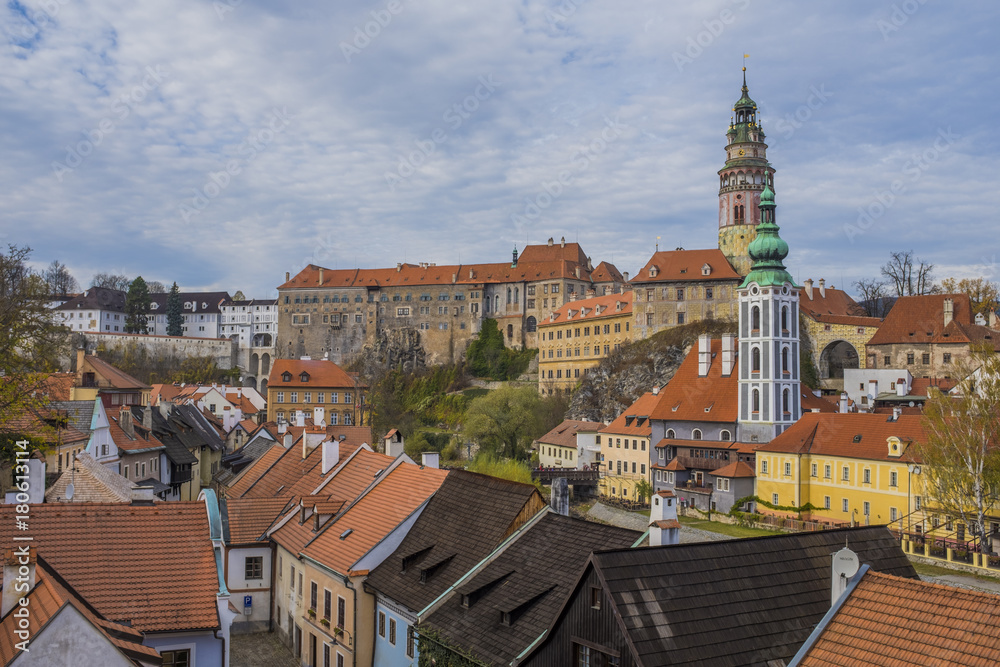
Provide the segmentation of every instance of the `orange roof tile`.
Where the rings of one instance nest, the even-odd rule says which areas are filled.
[[[228,498],[223,500],[225,508],[224,520],[228,528],[227,544],[244,544],[256,542],[282,513],[285,508],[289,503],[289,497],[277,497],[275,498]]]
[[[935,387],[940,391],[946,393],[956,386],[957,380],[949,378],[914,378],[908,394],[915,396],[927,396],[931,387]]]
[[[181,393],[182,389],[179,385],[169,384],[153,384],[150,396],[150,404],[154,406],[158,404],[160,400],[171,401]]]
[[[71,389],[75,386],[76,380],[76,374],[67,372],[57,372],[55,373],[50,373],[41,378],[41,393],[45,394],[50,400],[61,401],[70,401]]]
[[[128,453],[135,453],[165,449],[165,445],[150,431],[144,428],[140,423],[136,423],[133,419],[133,437],[126,434],[119,424],[120,415],[109,410],[109,430],[116,447]]]
[[[898,459],[889,457],[888,438],[895,436],[904,444],[922,441],[925,437],[920,415],[901,415],[895,422],[883,414],[849,413],[805,413],[797,422],[770,442],[757,447],[757,451],[795,453],[808,452],[813,454],[870,460],[888,460],[919,461],[916,451],[907,445]]]
[[[913,665],[961,665],[987,667],[1000,664],[1000,596],[899,577],[867,570],[798,664],[807,667],[846,667],[860,664],[905,667]]]
[[[631,284],[686,281],[741,280],[740,276],[728,261],[720,249],[660,251],[655,252],[648,262],[632,279]],[[702,269],[707,264],[710,268],[710,275],[703,275]],[[650,275],[653,267],[657,268],[655,275]]]
[[[71,607],[84,617],[91,625],[135,664],[160,664],[160,656],[157,650],[142,645],[143,639],[142,633],[126,625],[107,620],[63,580],[44,559],[38,558],[36,566],[35,585],[27,595],[30,612],[27,617],[29,637],[34,640],[55,616],[66,607]],[[19,628],[19,619],[10,613],[0,622],[0,664],[9,665],[21,652],[15,645],[23,640],[14,633]],[[31,651],[33,647],[29,643],[27,651]]]
[[[307,556],[342,574],[348,574],[354,564],[434,493],[447,475],[447,471],[402,462],[383,477],[376,486],[334,521],[330,522],[301,552]]]
[[[553,244],[542,244],[526,245],[519,254],[518,263],[527,262],[543,262],[564,261],[586,266],[589,261],[580,244],[573,242],[562,242]]]
[[[823,412],[832,413],[838,411],[839,399],[837,405],[830,401],[822,397],[816,397],[808,388],[804,388],[801,392],[801,405],[803,412]]]
[[[588,432],[598,432],[604,425],[600,422],[595,422],[566,419],[547,433],[536,440],[540,443],[564,447],[576,447],[576,434],[581,431]]]
[[[1000,350],[1000,335],[997,331],[973,323],[970,299],[967,294],[936,294],[918,296],[900,297],[895,303],[877,332],[868,340],[868,345],[901,344],[924,344],[929,343],[948,344],[988,343],[994,350]],[[944,322],[944,302],[947,298],[953,300],[953,320],[946,326]]]
[[[555,326],[578,322],[586,322],[615,316],[630,315],[632,311],[632,292],[626,292],[622,294],[612,294],[581,299],[567,303],[554,311],[547,317],[538,322],[538,327]]]
[[[863,308],[855,302],[853,298],[844,291],[832,287],[826,288],[821,292],[817,287],[813,287],[811,298],[805,287],[799,290],[799,300],[800,310],[805,314],[815,320],[829,323],[848,324],[855,324],[859,326],[872,326],[877,327],[882,323],[880,318],[867,317]]]
[[[111,387],[117,389],[137,389],[142,390],[151,388],[130,375],[98,357],[90,355],[85,355],[85,363],[90,365],[94,372],[110,384]]]
[[[740,461],[734,461],[728,465],[711,472],[707,474],[719,477],[734,478],[744,478],[755,477],[755,473],[754,469],[744,462]]]
[[[227,498],[239,498],[257,482],[274,464],[286,451],[280,444],[276,444],[271,447],[254,462],[240,473],[226,491]]]
[[[142,632],[200,630],[220,627],[215,598],[219,585],[205,502],[178,502],[150,505],[83,503],[36,504],[31,507],[31,535],[40,555],[84,598],[104,617],[120,623],[131,623],[133,628]],[[13,544],[15,505],[2,505],[0,509],[0,543]]]
[[[601,262],[591,273],[591,282],[596,283],[610,282],[619,283],[625,283],[624,277],[618,269],[614,265],[607,262]]]
[[[658,403],[650,414],[653,419],[670,421],[737,422],[738,374],[738,343],[734,351],[734,368],[729,376],[723,376],[721,366],[721,340],[712,340],[710,349],[712,354],[708,375],[699,377],[699,363],[698,342],[694,344],[668,384],[660,391]]]
[[[327,360],[276,359],[273,363],[268,382],[268,389],[279,389],[285,387],[295,388],[304,387],[325,388],[329,387],[338,388],[354,388],[356,384],[355,380],[336,364]],[[290,376],[289,382],[285,382],[282,377],[287,372]],[[302,380],[302,373],[307,374],[307,379]]]
[[[601,429],[601,433],[643,437],[649,437],[651,433],[650,415],[659,402],[659,395],[648,392],[641,396],[609,425]]]

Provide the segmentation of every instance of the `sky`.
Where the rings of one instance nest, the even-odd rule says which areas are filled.
[[[656,249],[716,247],[718,227],[718,178],[733,103],[739,98],[743,63],[776,169],[777,222],[791,250],[786,263],[797,281],[822,278],[839,288],[876,275],[892,251],[907,251],[936,266],[936,277],[998,277],[997,128],[1000,3],[925,0],[825,2],[730,0],[671,3],[636,0],[354,1],[192,0],[180,3],[11,0],[0,11],[0,243],[31,247],[36,267],[60,260],[85,288],[97,272],[123,273],[195,290],[242,290],[247,297],[273,298],[285,275],[311,263],[335,269],[388,267],[400,262],[472,263],[509,261],[512,248],[559,238],[579,242],[594,262],[609,261],[634,276]]]

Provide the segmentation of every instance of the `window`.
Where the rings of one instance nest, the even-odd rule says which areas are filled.
[[[290,402],[293,403],[298,403],[298,392],[291,392],[290,395]]]
[[[279,403],[284,403],[285,401],[285,393],[280,391],[276,393],[276,401]]]
[[[596,667],[596,663],[593,661],[592,650],[590,647],[574,643],[574,664],[577,667]]]
[[[914,360],[915,356],[914,353],[907,353],[907,364],[914,364]]]
[[[831,497],[829,496],[824,496],[824,509],[828,510],[831,509]]]
[[[779,504],[779,494],[777,493],[773,493],[772,496],[772,504],[777,505]]]
[[[181,650],[161,651],[162,663],[164,667],[190,667],[191,663],[190,658],[190,648]]]
[[[791,463],[787,461],[784,465],[784,475],[787,477],[791,476]]]
[[[331,619],[332,607],[332,594],[330,590],[324,589],[324,598],[323,617],[329,621]]]
[[[863,513],[866,517],[870,515],[870,502],[868,501],[864,501],[863,506]]]
[[[818,464],[812,462],[811,467],[811,477],[817,477],[818,473]]]
[[[863,470],[863,483],[868,484],[872,483],[871,482],[871,470],[867,468]]]
[[[951,357],[952,357],[951,353],[944,353],[943,356],[943,363],[947,364],[952,362],[951,361]]]
[[[890,366],[891,362],[891,360],[890,355],[884,355],[884,366],[886,367]]]
[[[930,354],[928,353],[923,353],[922,356],[922,364],[930,364]]]
[[[752,362],[751,367],[751,371],[758,374],[761,370],[761,353],[759,347],[754,347],[751,352],[751,358]]]
[[[245,557],[245,579],[247,580],[263,578],[263,557],[261,556]]]
[[[600,587],[591,587],[591,608],[597,610],[601,609],[602,599],[603,599],[602,590]]]
[[[692,440],[702,440],[702,434],[701,430],[695,428],[692,432]]]
[[[914,504],[915,510],[921,510],[921,496],[915,496],[914,499]]]
[[[890,520],[894,522],[898,519],[897,512],[897,508],[893,507],[891,508],[890,509]]]
[[[344,628],[346,623],[346,600],[342,597],[338,596],[338,600],[337,623],[336,627]]]
[[[766,460],[762,460],[761,463],[761,473],[765,475],[768,474],[768,461]]]
[[[685,322],[685,313],[681,312],[677,313],[677,324],[682,326]]]
[[[842,501],[842,511],[846,513],[847,512],[849,512],[849,502],[847,498],[843,498]]]
[[[731,441],[732,437],[730,431],[726,430],[722,430],[720,433],[720,441],[726,442]]]
[[[310,602],[309,609],[316,610],[318,606],[318,586],[316,582],[312,580],[310,587]]]
[[[331,658],[330,645],[324,643],[323,648],[323,667],[331,667]]]
[[[392,646],[396,644],[396,620],[389,618],[389,642]]]
[[[842,469],[842,480],[844,481],[848,481],[850,480],[849,469],[846,465]]]
[[[684,290],[684,288],[677,288],[676,293],[676,300],[679,301],[684,301],[685,297]]]
[[[339,402],[339,393],[337,392],[331,392],[330,397],[330,402],[335,404]]]
[[[759,331],[760,327],[760,308],[757,306],[753,306],[751,310],[751,326],[753,331]]]
[[[824,478],[826,479],[830,479],[832,473],[831,469],[831,465],[825,463],[824,468]]]

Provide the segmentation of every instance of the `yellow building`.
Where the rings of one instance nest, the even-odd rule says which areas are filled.
[[[589,368],[596,366],[605,358],[631,339],[632,293],[626,292],[570,301],[556,310],[538,324],[539,368],[539,393],[544,394],[572,391]]]
[[[650,453],[651,426],[649,417],[660,398],[657,394],[650,392],[643,395],[616,419],[597,435],[603,461],[601,467],[603,473],[600,484],[600,492],[602,496],[638,501],[639,497],[636,487],[640,480],[650,482],[651,474],[649,467]]]
[[[365,421],[363,417],[364,396],[354,377],[349,375],[333,362],[322,360],[275,359],[268,381],[267,396],[267,421],[284,421],[293,422],[297,411],[301,411],[311,418],[315,415],[320,418],[313,421],[324,421],[329,425],[363,425]]]
[[[810,503],[815,509],[800,513],[803,519],[828,523],[864,525],[893,524],[891,528],[907,530],[923,521],[923,501],[919,474],[911,474],[911,468],[919,462],[913,445],[924,437],[920,415],[900,415],[894,419],[884,414],[841,413],[806,413],[793,426],[756,451],[757,497],[773,505],[786,508],[798,508]],[[773,509],[758,504],[757,512],[795,517],[799,513],[790,509]]]
[[[555,468],[582,469],[591,462],[587,455],[593,448],[586,446],[591,442],[595,441],[597,433],[604,427],[602,423],[567,419],[550,431],[536,440],[533,444],[533,449],[537,450],[539,458],[539,466],[543,468]],[[582,436],[582,440],[578,439],[578,434]]]

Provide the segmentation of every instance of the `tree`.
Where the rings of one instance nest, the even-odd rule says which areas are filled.
[[[933,273],[934,265],[914,258],[912,250],[904,252],[892,252],[888,263],[881,267],[881,273],[889,281],[889,285],[895,290],[895,295],[901,297],[936,293],[937,289],[933,282]]]
[[[167,327],[166,332],[168,336],[181,336],[183,333],[183,307],[178,286],[174,281],[167,298],[166,309]]]
[[[234,302],[235,301],[242,301],[246,300],[246,298],[244,294],[241,290],[238,290],[233,297]]]
[[[887,287],[885,282],[877,279],[862,279],[853,284],[860,298],[859,303],[864,315],[871,317],[884,318],[888,313],[893,303],[893,299],[887,294]]]
[[[148,315],[150,311],[151,300],[148,288],[142,277],[138,276],[129,286],[126,298],[125,309],[125,333],[148,334]]]
[[[478,443],[481,452],[500,458],[527,459],[529,446],[535,436],[540,435],[538,409],[541,403],[536,387],[522,387],[503,386],[472,401],[465,415],[464,432],[468,438]]]
[[[962,378],[951,395],[934,390],[924,408],[923,426],[926,438],[917,447],[923,467],[922,473],[924,491],[942,513],[961,518],[974,534],[983,537],[987,536],[987,514],[1000,500],[1000,357],[987,347],[974,350],[968,362],[961,365]],[[981,551],[989,552],[989,539],[981,539]]]
[[[515,379],[525,371],[536,351],[532,350],[512,350],[505,347],[503,337],[496,320],[490,318],[483,320],[482,327],[476,338],[471,341],[466,353],[466,361],[469,372],[476,377],[483,377],[501,381]]]
[[[635,484],[635,491],[641,502],[645,502],[647,498],[651,498],[653,491],[652,487],[648,480],[642,478]]]
[[[147,287],[150,294],[161,294],[167,292],[165,285],[159,281],[150,281],[147,283]]]
[[[973,315],[982,313],[986,314],[997,307],[1000,300],[1000,291],[997,284],[982,277],[971,279],[963,279],[949,278],[941,281],[941,290],[946,294],[963,293],[968,295],[970,299]]]
[[[132,280],[126,276],[121,274],[99,273],[94,275],[91,282],[91,286],[116,290],[126,292],[130,287]]]
[[[79,285],[75,278],[70,274],[66,266],[54,259],[43,275],[44,279],[48,286],[50,293],[54,296],[64,296],[79,291]]]

